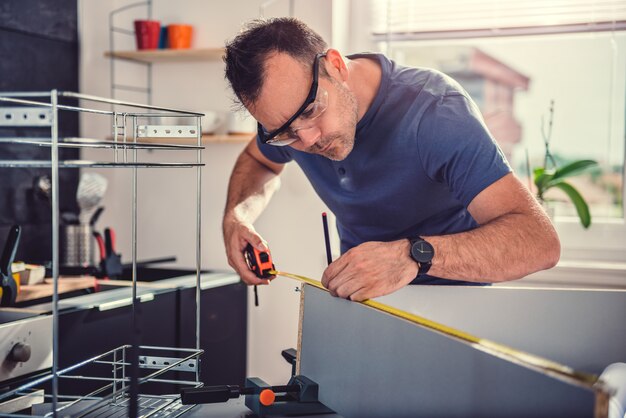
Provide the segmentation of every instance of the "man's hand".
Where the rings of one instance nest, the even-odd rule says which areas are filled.
[[[270,284],[268,279],[260,279],[247,267],[243,252],[248,243],[262,252],[268,250],[266,243],[255,230],[252,224],[264,209],[275,190],[279,188],[280,182],[279,175],[285,165],[274,163],[263,156],[257,145],[255,136],[250,141],[243,152],[238,157],[230,179],[226,206],[224,212],[223,225],[223,233],[228,263],[240,276],[243,281],[249,285]]]
[[[223,228],[225,246],[229,265],[238,273],[243,281],[249,285],[260,285],[269,284],[269,279],[260,279],[249,268],[242,253],[249,242],[254,247],[262,251],[268,251],[268,246],[261,236],[257,233],[252,225],[247,223],[242,222],[232,219],[224,219]]]
[[[367,242],[351,249],[327,267],[322,277],[322,283],[330,292],[334,296],[349,299],[355,301],[361,301],[391,293],[407,285],[417,276],[418,268],[417,263],[409,257],[409,240],[399,240],[392,242]]]

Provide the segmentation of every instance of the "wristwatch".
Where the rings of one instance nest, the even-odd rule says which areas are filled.
[[[420,237],[414,238],[409,238],[410,244],[410,255],[412,259],[418,263],[418,275],[426,274],[429,270],[432,264],[432,260],[434,256],[434,247],[428,242]]]

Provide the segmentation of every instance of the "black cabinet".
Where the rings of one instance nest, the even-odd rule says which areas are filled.
[[[204,290],[201,298],[200,345],[205,351],[201,358],[201,380],[207,385],[217,385],[221,384],[244,385],[246,376],[247,296],[247,286],[241,283]],[[180,333],[180,347],[195,347],[195,289],[188,288],[180,291],[181,307],[178,326]]]
[[[75,309],[69,312],[62,312],[59,317],[59,365],[63,368],[134,341],[133,329],[140,330],[135,336],[141,345],[191,348],[195,348],[196,294],[195,288],[183,287],[154,291],[154,299],[140,303],[135,328],[132,323],[132,306],[128,305],[106,310],[93,309]],[[240,282],[206,289],[201,292],[201,334],[200,344],[205,353],[200,358],[200,380],[208,385],[223,384],[243,384],[246,376],[247,322],[247,291],[245,285]],[[63,380],[60,393],[84,394],[102,385],[102,382],[74,384]],[[150,384],[146,393],[177,393],[180,387],[169,384]],[[178,378],[189,379],[191,375],[179,373]]]

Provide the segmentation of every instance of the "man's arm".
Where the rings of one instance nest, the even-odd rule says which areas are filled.
[[[449,236],[423,237],[435,247],[435,259],[428,275],[439,277],[471,281],[500,282],[518,279],[537,271],[553,267],[558,262],[560,255],[560,242],[554,227],[536,200],[518,179],[512,174],[508,174],[478,194],[469,205],[468,210],[480,226],[474,230]]]
[[[263,156],[259,149],[255,139],[253,139],[239,156],[233,169],[229,183],[227,199],[223,221],[223,232],[226,251],[229,264],[238,272],[244,282],[248,284],[267,284],[268,281],[257,278],[255,274],[248,269],[243,256],[243,251],[248,243],[260,250],[268,250],[267,245],[260,235],[254,230],[253,223],[263,211],[273,194],[280,186],[279,175],[285,165],[274,163]]]
[[[514,175],[510,173],[494,183],[477,195],[469,205],[468,210],[480,226],[470,231],[442,236],[423,236],[436,249],[429,275],[442,278],[480,282],[498,282],[517,279],[534,272],[552,267],[557,263],[560,255],[560,245],[558,237],[550,221],[532,195]],[[323,274],[322,282],[334,295],[358,301],[388,294],[410,283],[417,275],[417,264],[409,257],[409,241],[404,239],[388,243],[378,242],[367,242],[352,249],[330,265]]]

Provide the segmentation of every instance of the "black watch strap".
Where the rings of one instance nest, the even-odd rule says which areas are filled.
[[[432,262],[428,261],[430,262],[422,263],[418,263],[419,268],[418,269],[418,275],[422,275],[427,274],[427,273],[430,269],[432,265]]]

